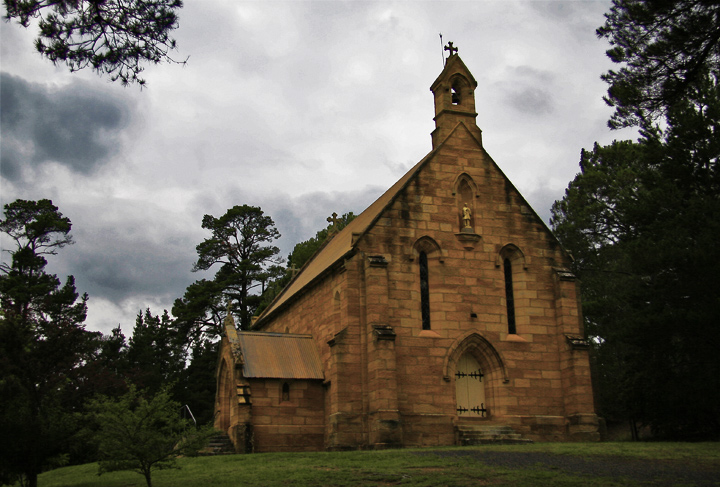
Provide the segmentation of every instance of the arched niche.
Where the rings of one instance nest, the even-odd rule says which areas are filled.
[[[457,214],[457,220],[458,230],[462,232],[475,232],[476,222],[476,209],[475,200],[478,196],[478,188],[471,176],[466,173],[462,173],[456,179],[453,188],[453,194],[456,198]]]
[[[462,173],[457,176],[454,182],[453,187],[453,195],[457,195],[458,189],[463,182],[467,184],[475,197],[478,197],[478,187],[474,180],[470,175],[466,173]]]

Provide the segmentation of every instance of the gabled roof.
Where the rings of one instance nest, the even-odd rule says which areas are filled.
[[[379,198],[366,209],[330,240],[302,267],[300,271],[271,304],[258,318],[252,328],[262,327],[263,321],[301,292],[307,286],[320,277],[335,264],[342,261],[345,256],[354,252],[357,243],[363,235],[371,229],[387,207],[392,203],[395,198],[419,171],[443,146],[444,142],[430,152]],[[459,123],[446,140],[459,128],[465,124]]]
[[[321,362],[311,335],[298,335],[277,333],[237,332],[237,338],[241,353],[242,359],[243,376],[247,378],[315,379],[323,380],[324,376]]]
[[[473,89],[477,87],[477,82],[465,64],[457,54],[456,54],[449,57],[446,62],[444,69],[432,84],[430,89],[434,92],[441,82],[449,77],[449,73],[454,72],[460,72],[473,84]]]
[[[301,269],[298,273],[268,307],[261,314],[252,326],[253,329],[260,329],[271,317],[276,312],[291,302],[316,281],[321,278],[337,264],[341,263],[356,251],[357,244],[365,234],[371,230],[374,225],[381,217],[385,209],[389,207],[395,199],[426,164],[439,152],[458,130],[464,129],[476,142],[479,148],[484,151],[482,144],[462,120],[454,128],[441,143],[430,152],[379,198],[366,209],[324,245]],[[562,247],[545,223],[538,215],[490,156],[485,152],[489,161],[508,183],[552,238]]]

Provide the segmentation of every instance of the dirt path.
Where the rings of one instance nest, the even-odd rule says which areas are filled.
[[[589,456],[585,457],[537,452],[507,452],[472,450],[461,450],[457,451],[441,451],[423,452],[419,454],[432,454],[444,457],[471,457],[487,465],[511,468],[535,468],[562,471],[576,475],[587,475],[593,477],[607,477],[616,480],[623,478],[635,481],[640,485],[662,486],[691,485],[700,487],[713,486],[720,486],[720,465],[694,465],[690,462],[662,460],[630,459],[626,457],[604,456]]]

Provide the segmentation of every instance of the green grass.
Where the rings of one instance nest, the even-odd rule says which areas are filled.
[[[374,451],[299,453],[276,453],[189,458],[179,459],[180,469],[157,471],[153,473],[153,487],[211,486],[215,487],[260,486],[277,487],[312,486],[453,486],[464,487],[488,485],[493,486],[638,486],[638,480],[577,475],[538,465],[526,468],[503,468],[486,465],[469,455],[455,456],[434,455],[432,451],[447,453],[475,451],[540,452],[589,458],[598,456],[622,457],[627,460],[643,461],[652,460],[668,464],[720,472],[720,443],[543,443],[517,446],[451,447],[428,450],[413,449]],[[131,472],[117,472],[98,476],[96,463],[58,469],[42,474],[39,479],[39,487],[143,487],[146,483],[141,475]],[[654,485],[651,481],[640,485]]]

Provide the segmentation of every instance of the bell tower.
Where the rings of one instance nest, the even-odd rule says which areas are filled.
[[[434,95],[435,113],[434,119],[436,128],[432,133],[432,145],[435,149],[454,129],[459,123],[463,123],[477,138],[481,143],[481,131],[477,126],[474,93],[478,83],[458,55],[452,51],[454,50],[451,45],[451,54],[446,61],[445,67],[433,84],[430,89]]]

